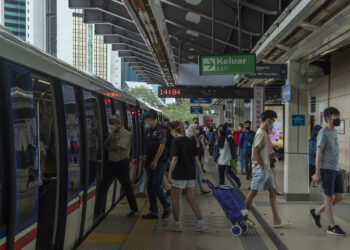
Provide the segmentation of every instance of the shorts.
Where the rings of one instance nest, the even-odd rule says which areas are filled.
[[[172,180],[172,182],[173,182],[171,186],[174,187],[181,189],[190,188],[194,188],[195,186],[196,179],[195,181],[195,179],[193,180]]]
[[[263,171],[261,168],[256,168],[252,170],[254,171],[253,172],[252,177],[253,175],[252,182],[250,188],[252,190],[262,191],[264,190],[275,189],[275,185],[273,179],[273,174],[271,170],[272,169],[266,169],[266,167]]]
[[[275,168],[276,160],[277,159],[270,159],[270,168]]]
[[[320,169],[320,172],[322,181],[322,185],[324,190],[324,194],[330,196],[335,194],[336,193],[344,193],[344,184],[342,176],[340,171],[331,170],[329,169]]]

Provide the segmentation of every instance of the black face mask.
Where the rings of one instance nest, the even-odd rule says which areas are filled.
[[[333,122],[334,126],[340,126],[340,119],[338,118],[336,119],[334,119]]]
[[[252,129],[249,127],[244,128],[248,131],[250,131]]]

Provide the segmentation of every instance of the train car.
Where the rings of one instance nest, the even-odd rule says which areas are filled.
[[[143,129],[139,121],[140,114],[146,111],[145,106],[127,93],[116,89],[108,82],[81,71],[14,37],[4,27],[0,26],[0,113],[1,117],[0,126],[0,216],[0,249],[73,249],[87,235],[101,218],[95,215],[96,198],[103,175],[103,170],[107,160],[107,153],[103,148],[103,143],[111,129],[108,123],[108,116],[118,113],[132,136],[132,147],[130,159],[131,169],[130,177],[135,184],[143,172]],[[119,201],[122,196],[120,183],[116,180],[108,189],[105,214]]]

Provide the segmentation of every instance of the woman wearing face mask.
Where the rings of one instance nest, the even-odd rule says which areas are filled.
[[[182,227],[179,221],[180,213],[180,206],[179,202],[181,190],[186,189],[186,198],[197,218],[197,226],[194,231],[204,231],[208,229],[204,222],[199,206],[195,200],[194,193],[196,170],[204,178],[201,164],[199,159],[197,146],[198,142],[193,136],[189,138],[184,135],[184,128],[181,121],[174,121],[172,124],[172,132],[175,137],[172,143],[172,150],[171,154],[172,158],[168,178],[172,186],[171,194],[174,222],[168,229],[172,231],[182,232]]]
[[[229,174],[235,181],[237,185],[238,188],[240,188],[241,184],[240,180],[234,173],[232,169],[227,163],[231,160],[235,160],[236,158],[236,145],[232,136],[227,134],[226,131],[226,126],[222,124],[219,128],[219,133],[220,135],[218,143],[219,153],[218,158],[218,162],[220,185],[224,185],[225,183],[225,172]]]
[[[189,126],[188,131],[188,137],[195,140],[196,142],[196,146],[199,159],[201,159],[201,157],[204,153],[203,146],[200,141],[199,138],[200,133],[200,129],[198,124],[193,124]],[[210,192],[204,189],[204,185],[202,181],[201,175],[199,173],[197,168],[196,170],[196,174],[198,183],[202,194],[206,194]]]
[[[240,123],[237,130],[233,132],[233,136],[235,141],[236,146],[240,145],[239,144],[239,140],[241,135],[243,131],[243,123]],[[244,156],[243,151],[240,151],[238,150],[237,154],[239,158],[241,170],[240,174],[243,175],[245,175],[244,166]]]

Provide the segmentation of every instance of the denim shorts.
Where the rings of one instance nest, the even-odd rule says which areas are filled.
[[[252,182],[250,187],[252,191],[253,190],[261,191],[266,190],[275,189],[275,185],[273,179],[273,174],[271,170],[271,169],[264,168],[264,170],[263,170],[260,168],[255,168],[254,170],[253,168],[253,172],[252,176],[253,176]]]
[[[174,187],[181,189],[190,188],[194,188],[195,186],[195,184],[196,180],[172,180],[173,182],[171,186]]]
[[[320,172],[322,181],[322,185],[324,190],[324,194],[330,196],[335,194],[336,193],[344,193],[344,184],[342,176],[340,171],[331,170],[329,169],[320,169]]]

